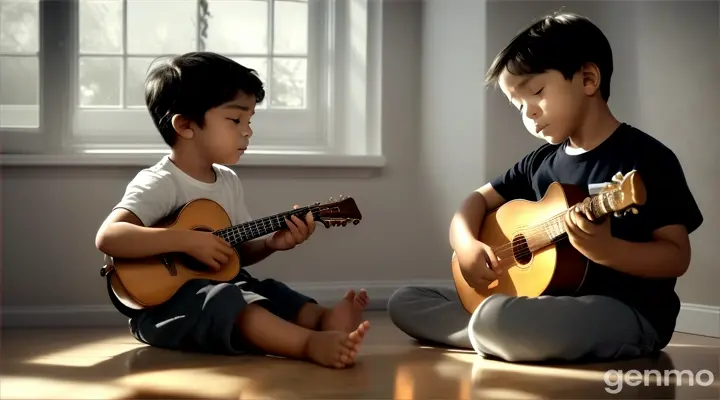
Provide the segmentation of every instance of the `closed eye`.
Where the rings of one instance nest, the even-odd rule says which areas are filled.
[[[534,95],[538,95],[542,92],[544,88],[542,88],[535,93],[534,94]]]
[[[229,119],[232,121],[236,123],[236,124],[240,122],[240,119]]]

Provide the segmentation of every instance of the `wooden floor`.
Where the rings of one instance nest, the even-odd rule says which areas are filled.
[[[419,346],[392,326],[383,313],[370,313],[373,326],[363,348],[359,364],[351,370],[330,370],[302,362],[268,357],[229,357],[179,353],[147,347],[135,341],[125,329],[101,330],[8,330],[2,332],[2,359],[0,385],[0,399],[136,399],[140,398],[285,399],[537,399],[553,398],[584,399],[608,398],[625,399],[641,398],[720,399],[720,384],[713,381],[717,377],[720,360],[720,340],[677,333],[672,343],[660,357],[600,365],[546,366],[520,365],[482,359],[469,352],[440,349]],[[637,376],[627,375],[621,386],[604,380],[607,370],[637,370]]]

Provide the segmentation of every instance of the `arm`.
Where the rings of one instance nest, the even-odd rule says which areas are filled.
[[[265,259],[275,252],[274,250],[270,249],[267,243],[267,238],[261,238],[249,241],[242,244],[237,248],[242,266],[245,267],[255,264]]]
[[[461,248],[466,247],[468,243],[477,240],[481,225],[487,211],[496,209],[505,203],[505,199],[496,191],[490,183],[487,183],[470,194],[464,201],[459,209],[455,214],[450,225],[450,243],[452,248],[456,251]]]
[[[653,233],[653,241],[639,243],[613,238],[612,251],[607,253],[607,260],[602,260],[601,264],[605,265],[622,272],[641,277],[656,278],[680,277],[686,272],[689,266],[691,255],[690,242],[686,228],[681,225],[671,225],[657,229]]]
[[[104,222],[97,233],[95,243],[97,248],[107,256],[122,258],[138,258],[151,256],[168,252],[181,252],[184,248],[183,231],[144,227],[139,218],[133,212],[119,208],[113,211]]]

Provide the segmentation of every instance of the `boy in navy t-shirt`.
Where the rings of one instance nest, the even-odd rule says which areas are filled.
[[[575,360],[582,358],[612,358],[644,355],[666,347],[673,333],[681,304],[674,290],[676,278],[686,273],[690,260],[690,245],[688,235],[701,225],[703,218],[687,185],[680,163],[673,152],[653,137],[615,118],[608,107],[613,66],[611,47],[601,30],[586,18],[571,14],[558,14],[544,18],[516,36],[506,48],[497,55],[487,75],[488,82],[497,84],[509,101],[518,111],[526,128],[531,134],[547,142],[521,159],[508,170],[472,193],[464,202],[450,225],[450,239],[465,279],[473,287],[486,286],[499,276],[497,257],[476,235],[486,213],[513,199],[541,200],[552,181],[576,185],[590,193],[599,184],[611,183],[614,174],[637,170],[647,188],[647,201],[638,214],[592,222],[589,215],[570,210],[564,219],[570,243],[590,260],[588,272],[579,293],[572,297],[542,296],[538,298],[516,297],[497,294],[488,298],[470,316],[462,307],[454,290],[405,287],[397,291],[389,301],[389,314],[398,327],[414,338],[474,349],[479,353],[516,361]]]

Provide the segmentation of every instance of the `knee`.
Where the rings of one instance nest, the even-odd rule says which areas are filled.
[[[522,327],[523,323],[512,310],[514,302],[520,299],[504,295],[491,295],[475,311],[470,320],[468,331],[473,348],[478,353],[496,356],[510,362],[537,361],[544,357],[537,352],[533,345],[526,340],[533,332],[528,332]]]
[[[388,313],[392,321],[395,322],[407,313],[408,304],[412,302],[414,298],[417,299],[420,288],[414,287],[401,287],[391,294],[387,304]]]

